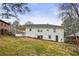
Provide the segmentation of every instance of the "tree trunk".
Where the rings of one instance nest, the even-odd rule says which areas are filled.
[[[79,47],[78,42],[78,38],[76,34],[74,32],[74,36],[76,41],[76,48],[75,52],[79,52],[79,50],[78,45]]]

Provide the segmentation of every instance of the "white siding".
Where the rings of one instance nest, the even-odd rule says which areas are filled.
[[[15,36],[20,37],[21,36],[25,36],[22,34],[15,34]]]
[[[36,39],[38,35],[43,35],[43,39],[49,40],[53,40],[56,41],[56,35],[58,35],[58,42],[64,42],[64,30],[60,28],[56,28],[56,32],[54,32],[53,28],[49,29],[47,28],[40,28],[39,30],[42,30],[42,32],[38,32],[38,30],[38,28],[32,28],[31,27],[32,31],[29,31],[30,28],[26,28],[25,33],[26,31],[25,36],[34,37],[36,37]],[[49,35],[51,35],[51,39],[49,39]],[[46,30],[48,29],[49,31]]]

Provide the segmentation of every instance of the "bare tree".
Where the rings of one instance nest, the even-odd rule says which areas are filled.
[[[26,25],[33,24],[33,22],[29,21],[28,21],[24,24]]]
[[[27,13],[25,12],[30,12],[30,10],[27,5],[29,4],[25,3],[3,3],[2,2],[1,7],[4,12],[2,12],[0,16],[3,18],[8,18],[8,19],[12,17],[15,17],[16,21],[14,21],[14,22],[11,26],[12,32],[14,32],[15,34],[16,30],[15,32],[17,25],[18,27],[20,18],[18,16],[20,13],[21,15]]]
[[[79,43],[78,42],[78,38],[77,38],[76,32],[77,32],[77,28],[78,27],[77,24],[78,24],[77,22],[79,21],[79,4],[76,3],[65,3],[60,5],[59,10],[60,10],[60,14],[59,15],[60,15],[60,17],[62,17],[62,19],[65,26],[69,25],[68,27],[66,27],[66,30],[67,28],[69,29],[70,27],[71,31],[73,32],[69,34],[74,34],[75,40],[76,41],[77,45],[78,46]],[[69,24],[70,24],[70,25]]]
[[[25,14],[26,10],[28,12],[30,12],[30,10],[27,6],[27,3],[2,3],[1,6],[2,6],[2,10],[5,12],[1,13],[1,16],[4,18],[9,18],[14,17],[18,20],[19,20],[18,16],[19,12],[21,14]]]

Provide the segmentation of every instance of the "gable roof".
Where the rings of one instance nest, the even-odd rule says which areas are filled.
[[[55,25],[43,24],[28,24],[26,25],[21,25],[16,28],[17,29],[21,31],[23,31],[27,28],[62,28],[64,27]]]
[[[0,22],[6,23],[6,24],[10,25],[10,23],[8,23],[2,20],[0,20]]]
[[[44,24],[29,24],[25,25],[26,27],[27,28],[64,28],[61,26],[56,25]]]

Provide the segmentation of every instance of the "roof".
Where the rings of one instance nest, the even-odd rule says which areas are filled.
[[[18,26],[17,26],[16,30],[17,29],[21,31],[25,31],[26,27],[27,26],[22,25]]]
[[[27,28],[62,28],[64,27],[55,25],[43,24],[28,24],[26,25],[21,25],[16,28],[17,29],[21,31],[23,31]]]
[[[6,24],[10,25],[10,23],[8,23],[2,20],[0,20],[0,22],[6,23]]]
[[[73,34],[69,35],[65,37],[73,37],[75,35]],[[78,32],[74,34],[77,36],[79,36],[79,32]]]
[[[56,25],[44,24],[29,24],[25,25],[26,27],[27,28],[64,28],[61,26]]]

